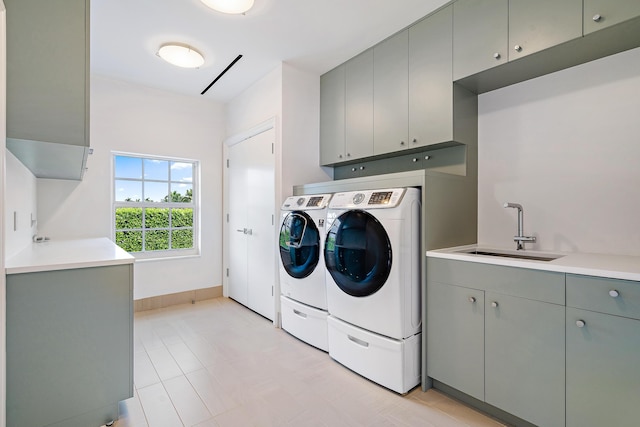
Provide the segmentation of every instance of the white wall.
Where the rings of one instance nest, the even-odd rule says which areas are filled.
[[[479,96],[479,242],[502,247],[515,247],[512,238],[516,230],[516,210],[501,207],[504,202],[517,202],[524,206],[525,235],[537,235],[538,243],[526,245],[532,249],[640,255],[640,48],[485,94]]]
[[[6,150],[6,177],[4,207],[5,222],[4,247],[7,260],[32,243],[32,238],[37,230],[37,224],[31,225],[31,219],[37,220],[37,179],[10,151]],[[14,231],[14,211],[16,215],[16,228]]]
[[[88,169],[82,182],[38,179],[38,196],[39,234],[45,234],[54,239],[112,236],[111,175],[112,150],[117,151],[200,160],[201,206],[201,256],[192,258],[136,262],[135,271],[134,299],[215,286],[222,283],[221,205],[222,195],[222,143],[225,133],[224,106],[202,98],[184,96],[98,76],[92,74],[91,87],[91,146],[94,150],[88,161]]]

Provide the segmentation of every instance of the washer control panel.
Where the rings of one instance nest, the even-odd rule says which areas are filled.
[[[291,196],[286,199],[282,206],[282,210],[286,210],[290,211],[295,210],[315,210],[324,209],[328,206],[332,196],[332,194],[322,194],[318,195],[313,195]]]
[[[402,188],[392,188],[394,189],[368,190],[338,193],[334,194],[329,206],[330,208],[349,209],[358,208],[363,209],[386,208],[396,207],[401,201],[406,189]]]

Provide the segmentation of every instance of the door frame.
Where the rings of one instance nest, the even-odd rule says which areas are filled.
[[[227,165],[230,147],[269,130],[275,129],[274,154],[275,158],[274,167],[275,168],[274,175],[275,180],[274,185],[275,192],[274,196],[276,209],[274,216],[275,221],[279,221],[277,209],[281,205],[279,190],[280,171],[279,148],[279,137],[277,125],[277,118],[275,116],[245,131],[241,132],[229,137],[223,141],[223,155],[222,159],[223,179],[223,244],[222,249],[223,273],[222,271],[223,296],[229,297],[229,278],[228,273],[230,252],[229,251],[230,232],[228,219],[229,197],[229,171]],[[278,264],[275,265],[274,292],[274,318],[273,322],[275,326],[280,327],[280,290],[278,272]],[[274,228],[275,232],[279,232],[279,227],[276,222]],[[274,244],[276,244],[276,234],[274,234]],[[273,261],[279,261],[279,258]]]

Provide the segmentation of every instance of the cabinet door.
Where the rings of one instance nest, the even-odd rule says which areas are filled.
[[[630,426],[638,424],[638,409],[640,405],[640,371],[638,367],[640,363],[640,321],[573,308],[567,308],[566,321],[567,358],[566,367],[566,402],[567,408],[566,427]],[[575,323],[579,321],[585,322],[581,328]]]
[[[562,43],[582,36],[582,0],[509,0],[509,61],[513,60]]]
[[[564,424],[565,370],[565,344],[564,333],[565,311],[564,306],[486,292],[485,297],[485,401],[490,404],[523,419],[540,426],[560,426]]]
[[[409,32],[409,132],[408,147],[413,148],[453,140],[453,95],[452,72],[452,6],[448,7],[410,27]]]
[[[343,64],[321,76],[320,81],[320,161],[322,165],[330,165],[344,160],[345,150],[345,66]]]
[[[89,65],[89,0],[6,0],[7,22],[7,138],[22,140],[49,142],[83,146],[89,146],[89,92],[88,87]]]
[[[453,5],[453,81],[457,80],[504,63],[508,60],[508,17],[509,5],[508,0],[458,0]]]
[[[640,16],[640,1],[636,0],[584,0],[584,34],[586,35],[593,32],[619,23],[632,18]]]
[[[7,347],[7,426],[46,426],[58,423],[71,426],[79,424],[70,419],[96,410],[96,425],[117,418],[117,402],[133,396],[133,267],[129,265],[110,266],[7,275],[7,313],[6,317]],[[108,410],[109,405],[115,407],[115,412]]]
[[[351,160],[358,159],[373,155],[373,89],[373,50],[370,49],[346,62],[346,115],[345,160]]]
[[[405,30],[374,46],[374,154],[382,154],[407,148],[408,136],[408,31]]]
[[[427,290],[427,375],[480,400],[484,400],[484,292],[472,289],[433,282],[428,282]]]

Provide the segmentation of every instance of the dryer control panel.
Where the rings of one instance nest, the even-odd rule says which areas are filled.
[[[286,199],[282,206],[282,210],[286,210],[290,211],[297,210],[315,210],[324,209],[328,206],[332,196],[332,194],[321,194],[317,195],[313,195],[291,196]]]
[[[392,189],[369,190],[346,192],[334,194],[332,201],[330,203],[329,207],[333,209],[353,209],[357,208],[361,209],[392,208],[399,205],[406,190],[405,188],[394,188]]]

